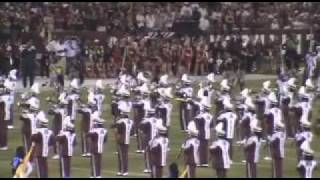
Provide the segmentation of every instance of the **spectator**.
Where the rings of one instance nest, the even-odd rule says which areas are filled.
[[[147,29],[149,32],[154,30],[155,24],[156,18],[155,20],[155,15],[151,12],[152,13],[147,13],[146,16],[146,25]]]
[[[28,41],[25,46],[23,45],[22,44],[21,51],[21,68],[23,80],[23,87],[26,88],[27,86],[27,80],[29,77],[29,85],[30,87],[33,85],[34,81],[36,65],[35,62],[36,51],[35,47],[31,41]]]
[[[189,3],[190,2],[185,2],[182,8],[181,9],[180,14],[181,18],[186,19],[187,19],[191,18],[192,14],[192,9]]]
[[[199,28],[205,36],[206,34],[207,36],[209,29],[209,25],[210,27],[209,20],[208,21],[207,17],[204,16],[202,17],[201,18],[199,24]]]

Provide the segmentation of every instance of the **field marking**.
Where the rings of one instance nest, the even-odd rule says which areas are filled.
[[[131,172],[129,170],[129,176],[127,177],[130,177],[130,175],[139,176],[146,176],[150,174],[145,174],[141,173]],[[110,173],[114,173],[115,175],[119,172],[116,171],[106,170],[102,168],[101,171],[103,172]],[[86,168],[76,167],[72,167],[72,169],[79,170],[89,170]],[[124,176],[119,176],[119,178],[122,177]]]

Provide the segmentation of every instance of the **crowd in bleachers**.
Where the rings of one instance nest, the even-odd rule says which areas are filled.
[[[167,72],[174,75],[178,75],[184,72],[195,74],[205,74],[209,72],[223,73],[230,64],[241,66],[249,72],[259,71],[264,64],[276,64],[279,59],[282,37],[275,36],[258,37],[253,31],[257,29],[315,29],[319,27],[320,4],[315,2],[276,3],[272,2],[246,3],[241,2],[235,3],[219,2],[172,2],[135,2],[129,3],[85,2],[30,2],[26,3],[12,2],[2,2],[0,6],[0,26],[2,30],[2,46],[0,55],[1,67],[1,72],[5,74],[12,68],[20,69],[22,57],[19,50],[21,45],[31,39],[36,48],[35,60],[37,60],[40,74],[49,76],[49,67],[53,64],[48,51],[47,45],[54,40],[61,40],[64,44],[66,40],[55,37],[54,32],[68,31],[79,32],[87,31],[102,32],[106,34],[104,39],[86,39],[82,37],[77,37],[77,43],[80,48],[75,59],[83,59],[77,67],[87,67],[78,69],[85,73],[87,77],[114,77],[123,65],[131,71],[136,71],[140,69],[150,69],[156,73]],[[302,50],[297,47],[299,43],[295,34],[288,38],[287,47],[300,51],[286,56],[295,61],[287,63],[289,67],[297,67],[302,58],[297,55],[304,55],[308,47],[304,44]],[[195,27],[197,33],[190,35],[183,35],[176,33],[171,34],[181,22],[192,22],[190,29]],[[249,30],[248,38],[240,33],[234,34],[232,30]],[[30,34],[27,38],[23,37],[24,32]],[[278,68],[272,65],[271,69]],[[209,36],[215,34],[214,38]],[[216,34],[223,34],[221,37]],[[153,35],[158,32],[158,36]],[[125,64],[122,59],[126,59]]]

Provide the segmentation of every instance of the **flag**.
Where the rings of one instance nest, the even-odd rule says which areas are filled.
[[[188,171],[188,165],[179,177],[180,178],[184,178],[186,175]]]
[[[34,146],[31,146],[30,150],[29,151],[24,158],[22,164],[19,165],[13,178],[20,178],[24,177],[24,173],[27,166],[27,164],[29,161],[31,155],[34,148]]]

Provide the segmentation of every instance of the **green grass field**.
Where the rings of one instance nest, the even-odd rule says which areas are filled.
[[[106,89],[105,112],[103,116],[107,121],[106,126],[109,130],[108,137],[108,141],[105,147],[103,158],[103,162],[102,177],[116,177],[117,169],[117,161],[116,150],[113,131],[109,129],[112,119],[110,111],[110,95],[108,90]],[[15,152],[15,148],[20,145],[22,145],[22,141],[20,131],[20,123],[18,119],[19,111],[17,107],[15,107],[15,129],[9,131],[9,151],[0,151],[0,177],[11,177],[11,160]],[[174,107],[172,117],[170,132],[170,151],[168,159],[168,164],[175,161],[179,164],[180,173],[183,169],[183,157],[176,161],[176,157],[180,150],[181,145],[186,135],[180,131],[178,116],[177,102],[174,102]],[[129,177],[139,178],[140,177],[149,177],[149,174],[144,174],[143,171],[144,167],[143,154],[135,154],[136,146],[136,140],[133,136],[130,143],[129,156]],[[72,160],[71,177],[90,177],[90,159],[88,158],[81,157],[80,141],[80,137],[78,137],[78,143]],[[286,144],[286,151],[284,165],[284,177],[299,177],[296,168],[297,164],[295,150],[295,145],[291,143],[292,141],[288,140]],[[243,152],[240,147],[236,146],[234,149],[234,162],[228,172],[228,177],[245,177],[245,165],[240,161],[243,160]],[[261,154],[261,159],[258,168],[258,177],[271,177],[271,162],[263,160],[263,157],[267,154],[264,148]],[[58,161],[49,158],[48,164],[49,168],[49,177],[59,177],[59,168]],[[216,177],[215,171],[210,167],[208,168],[197,168],[197,177],[207,178],[212,177]],[[44,111],[48,109],[48,105],[45,101],[45,97],[52,95],[53,91],[43,91],[41,94],[41,107]],[[248,81],[247,86],[254,90],[259,90],[261,86],[262,81]],[[319,101],[316,101],[313,111],[313,120],[320,116],[319,109],[320,105]],[[320,145],[318,139],[320,137],[315,137],[313,141],[312,147],[316,152],[320,152]],[[316,171],[313,177],[320,177],[320,171]],[[77,121],[76,126],[77,132],[79,129],[79,121]],[[314,153],[319,157],[320,153]],[[164,174],[167,175],[167,167]],[[35,170],[32,176],[35,177]]]

